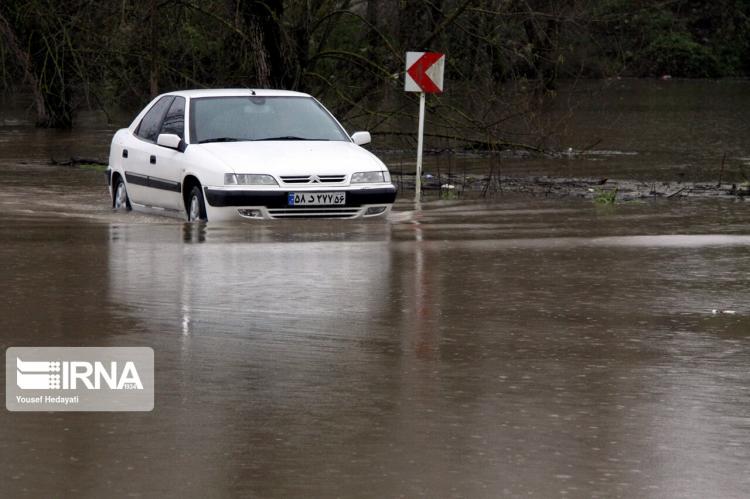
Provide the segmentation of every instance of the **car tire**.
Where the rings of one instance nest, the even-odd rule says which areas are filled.
[[[207,220],[204,197],[201,187],[197,185],[192,187],[192,188],[187,199],[187,205],[186,207],[188,222],[205,221]]]
[[[124,180],[118,175],[112,191],[112,205],[113,209],[118,210],[124,209],[130,211],[132,208],[129,198]]]

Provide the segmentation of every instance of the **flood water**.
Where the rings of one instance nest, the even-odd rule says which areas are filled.
[[[503,156],[501,161],[494,164],[494,173],[512,176],[550,176],[612,178],[644,181],[655,180],[679,182],[723,181],[740,182],[750,179],[750,143],[747,131],[750,127],[750,80],[701,81],[689,80],[625,80],[567,82],[560,85],[558,98],[550,102],[542,114],[528,113],[511,120],[502,116],[518,113],[514,108],[499,114],[495,140],[536,146],[548,151],[562,153],[562,157]],[[464,171],[485,173],[489,171],[486,159],[462,150],[463,144],[433,139],[429,134],[457,135],[457,131],[445,125],[446,121],[437,113],[427,115],[425,171],[433,174],[450,172],[461,175]],[[413,172],[414,154],[396,151],[386,155],[394,171]],[[473,101],[474,116],[485,116],[484,121],[490,123],[483,99]],[[399,116],[398,121],[405,131],[412,132],[417,125]],[[462,96],[446,95],[445,100],[462,108]],[[428,97],[438,110],[445,111],[433,97]],[[417,110],[413,103],[404,105],[404,111]],[[375,147],[384,140],[375,135]]]
[[[749,497],[750,489],[750,202],[715,200],[665,200],[600,207],[586,200],[501,196],[491,201],[428,201],[418,211],[405,195],[387,222],[291,221],[194,226],[170,219],[110,211],[100,173],[44,165],[46,155],[84,143],[95,153],[107,129],[64,133],[54,137],[19,126],[0,131],[0,345],[11,346],[149,346],[155,351],[155,409],[148,413],[0,413],[0,497],[68,496],[73,497],[500,497]]]

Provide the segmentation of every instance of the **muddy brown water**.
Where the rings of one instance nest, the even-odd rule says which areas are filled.
[[[625,80],[567,82],[560,85],[558,98],[550,103],[543,113],[523,116],[514,120],[502,120],[498,128],[498,137],[513,142],[527,144],[562,154],[557,157],[533,158],[502,155],[501,161],[494,163],[492,173],[512,176],[540,176],[613,178],[646,181],[654,180],[696,182],[721,180],[732,182],[747,181],[750,176],[750,144],[747,131],[750,127],[750,80],[703,81],[683,80]],[[489,174],[491,165],[483,157],[461,150],[461,145],[426,137],[425,172],[431,174],[474,172]],[[414,154],[392,151],[385,154],[393,171],[413,172]],[[441,117],[428,114],[426,132],[452,136],[459,132],[449,127],[443,127]],[[476,116],[486,116],[487,110],[483,100],[477,99],[471,105]],[[463,97],[448,94],[444,98],[448,103],[464,108]],[[403,131],[412,132],[416,125],[400,117],[396,125],[403,127]],[[373,147],[379,147],[388,138],[375,136]],[[406,103],[401,111],[416,110],[415,104]],[[428,102],[440,107],[439,102],[430,96]],[[446,148],[460,154],[448,154]]]
[[[50,136],[45,131],[0,128],[0,309],[2,346],[152,346],[156,355],[156,409],[148,413],[0,413],[0,496],[267,497],[496,497],[500,496],[643,497],[748,497],[750,486],[750,202],[709,200],[636,202],[601,208],[582,200],[503,196],[487,202],[429,201],[419,210],[403,198],[389,220],[380,222],[300,222],[191,226],[177,220],[110,211],[100,173],[44,165],[47,154],[106,139],[107,129]]]

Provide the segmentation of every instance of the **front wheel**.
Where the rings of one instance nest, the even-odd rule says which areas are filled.
[[[191,190],[188,199],[187,213],[189,222],[202,221],[207,221],[204,197],[201,188],[198,186],[194,186]]]
[[[113,190],[113,208],[117,210],[124,209],[128,210],[132,210],[124,180],[118,176]]]

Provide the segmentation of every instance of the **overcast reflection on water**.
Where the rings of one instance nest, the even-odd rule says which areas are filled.
[[[489,204],[428,203],[419,214],[402,205],[392,223],[301,222],[205,226],[103,213],[92,221],[24,215],[2,218],[0,252],[7,284],[2,287],[3,345],[152,346],[156,355],[156,404],[153,413],[3,413],[0,460],[9,477],[0,487],[5,496],[66,491],[91,496],[110,494],[256,495],[490,497],[506,494],[742,497],[750,493],[748,415],[748,272],[750,240],[743,229],[749,210],[743,203],[630,205],[605,213],[586,203],[521,199]],[[711,314],[712,309],[732,309],[736,314]]]
[[[387,222],[335,221],[190,225],[172,219],[110,211],[101,174],[46,165],[50,156],[103,155],[112,132],[107,127],[60,133],[16,125],[0,127],[0,345],[9,346],[150,346],[156,354],[155,410],[149,413],[0,413],[0,496],[395,497],[597,496],[601,497],[750,497],[750,202],[666,200],[598,207],[589,201],[502,195],[488,202],[428,201],[418,211],[404,198]],[[744,85],[675,84],[684,109],[661,99],[664,88],[625,83],[584,106],[570,135],[584,141],[604,134],[614,145],[590,157],[552,163],[534,160],[503,163],[504,172],[637,176],[653,169],[667,176],[710,172],[719,141],[727,149],[732,168],[747,160],[740,91]]]

